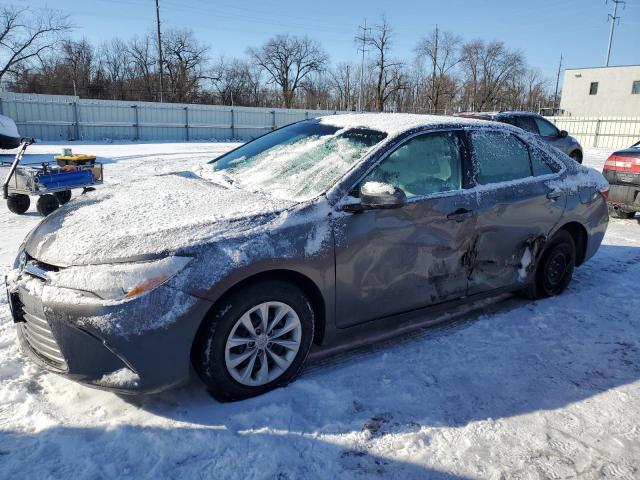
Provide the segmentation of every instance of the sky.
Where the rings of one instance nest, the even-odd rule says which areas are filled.
[[[538,68],[551,80],[555,80],[560,54],[565,68],[603,66],[606,52],[610,26],[606,16],[613,11],[613,4],[604,0],[444,0],[436,1],[324,0],[320,2],[300,0],[210,0],[160,0],[162,28],[190,28],[197,34],[198,39],[209,46],[211,58],[243,56],[248,46],[258,46],[275,34],[308,35],[321,43],[333,62],[358,61],[357,45],[353,42],[359,25],[376,23],[382,14],[386,14],[395,32],[391,55],[410,60],[417,42],[437,25],[441,30],[449,30],[467,39],[500,40],[524,54],[530,66]],[[126,38],[155,29],[155,0],[16,0],[12,3],[29,5],[35,8],[53,7],[69,14],[76,27],[72,35],[100,43],[116,36]],[[624,9],[620,5],[618,14],[621,18],[615,30],[610,65],[640,64],[640,0],[627,0]]]

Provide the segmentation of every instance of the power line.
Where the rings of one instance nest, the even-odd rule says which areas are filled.
[[[611,26],[608,44],[606,58],[605,62],[605,66],[609,66],[610,55],[613,37],[616,21],[619,21],[620,17],[621,16],[617,16],[618,4],[623,4],[623,6],[627,3],[623,0],[611,0],[614,5],[614,10],[613,15],[608,14],[607,21],[611,20]]]
[[[367,41],[367,33],[370,28],[367,28],[366,17],[364,20],[364,26],[358,26],[358,30],[362,30],[362,35],[355,39],[362,41],[362,46],[357,50],[362,52],[362,56],[360,74],[360,88],[358,102],[358,111],[361,112],[363,111],[363,99],[364,77],[364,66]]]

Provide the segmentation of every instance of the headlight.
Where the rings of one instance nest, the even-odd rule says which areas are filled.
[[[143,262],[71,267],[65,268],[57,272],[49,274],[50,285],[55,287],[66,288],[91,293],[105,300],[118,300],[128,298],[132,298],[154,289],[167,281],[185,268],[192,259],[187,257],[170,256],[159,260]]]

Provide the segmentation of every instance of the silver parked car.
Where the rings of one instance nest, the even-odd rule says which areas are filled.
[[[186,381],[192,365],[217,399],[238,399],[260,394],[288,382],[299,372],[313,344],[322,349],[361,340],[369,335],[429,321],[430,313],[503,292],[522,291],[535,299],[562,293],[570,282],[574,269],[596,253],[608,224],[606,197],[608,185],[600,173],[577,164],[528,133],[505,124],[456,118],[398,114],[356,114],[325,117],[293,124],[260,137],[193,171],[162,175],[132,185],[120,184],[74,199],[46,218],[28,235],[7,278],[10,304],[23,350],[44,367],[92,386],[123,392],[156,392]]]

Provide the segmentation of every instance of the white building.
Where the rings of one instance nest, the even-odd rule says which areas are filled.
[[[618,117],[640,117],[640,65],[569,69],[565,70],[560,107],[566,115],[577,116]]]

